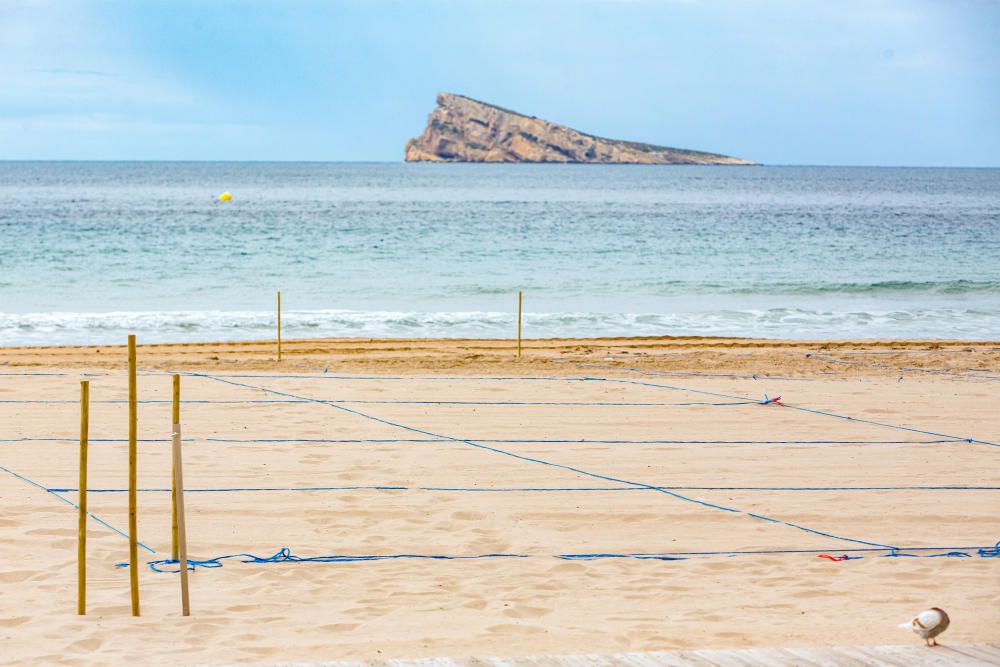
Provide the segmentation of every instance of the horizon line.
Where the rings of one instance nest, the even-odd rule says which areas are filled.
[[[447,165],[479,165],[492,166],[507,165],[530,166],[593,167],[629,167],[652,168],[670,167],[699,168],[714,167],[731,168],[788,167],[809,168],[861,168],[884,169],[981,169],[991,170],[1000,169],[1000,164],[994,165],[873,164],[767,163],[759,163],[748,165],[678,164],[639,164],[631,163],[605,164],[578,162],[452,162],[444,163],[422,162],[412,162],[404,160],[357,160],[257,159],[238,160],[228,159],[139,159],[135,158],[121,159],[109,158],[103,159],[42,158],[8,159],[0,158],[0,164],[48,163],[87,164],[129,163],[138,164],[158,163],[169,164],[392,164],[404,165],[409,164],[432,165],[437,168]]]

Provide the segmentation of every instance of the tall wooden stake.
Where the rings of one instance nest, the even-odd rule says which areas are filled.
[[[517,337],[517,358],[521,359],[522,351],[522,316],[523,294],[519,289],[518,298],[518,314]]]
[[[277,293],[277,358],[280,362],[282,358],[281,333],[281,293],[279,290]]]
[[[175,472],[175,463],[172,457],[171,512],[171,558],[175,561],[179,559],[178,540],[177,492]],[[175,432],[179,429],[180,417],[180,375],[173,375],[172,423]]]
[[[136,335],[128,335],[129,417],[129,434],[128,457],[129,469],[128,492],[129,514],[129,567],[132,616],[140,616],[138,578],[137,513],[137,397],[136,374]]]
[[[180,411],[180,375],[173,375],[173,418],[172,441],[172,486],[174,493],[174,506],[176,521],[174,525],[174,543],[179,555],[174,559],[179,561],[180,572],[182,607],[182,616],[190,616],[189,587],[187,561],[186,528],[184,505],[183,465],[182,461]]]
[[[86,541],[87,519],[87,493],[88,483],[87,479],[89,428],[89,381],[81,381],[81,402],[80,435],[78,502],[78,590],[77,615],[86,615]]]

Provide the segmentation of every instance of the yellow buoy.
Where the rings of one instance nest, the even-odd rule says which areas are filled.
[[[226,191],[219,195],[218,200],[221,201],[227,202],[232,200],[233,196],[232,195],[229,191]]]

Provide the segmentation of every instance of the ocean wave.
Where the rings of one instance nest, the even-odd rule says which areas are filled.
[[[885,281],[824,283],[809,284],[801,283],[771,283],[733,288],[728,292],[734,294],[812,295],[889,295],[893,294],[908,295],[951,295],[1000,293],[1000,281],[980,281],[957,279],[958,280],[924,281],[892,280]]]
[[[1000,307],[974,309],[940,308],[870,311],[782,308],[661,313],[547,312],[524,314],[525,337],[676,336],[694,335],[781,338],[917,338],[1000,339]],[[130,332],[146,343],[268,339],[275,335],[276,323],[274,311],[129,311],[94,313],[63,312],[18,314],[0,313],[0,345],[110,344],[123,343]],[[406,311],[294,310],[282,313],[283,336],[289,338],[354,337],[393,338],[511,338],[516,331],[515,315],[510,312],[484,311],[428,312]]]

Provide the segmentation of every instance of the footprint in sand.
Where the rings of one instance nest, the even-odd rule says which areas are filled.
[[[27,531],[23,534],[30,535],[42,535],[64,537],[74,537],[76,533],[75,529],[56,529],[40,528]]]
[[[26,570],[16,570],[14,571],[0,573],[0,583],[15,583],[24,581],[38,573]]]
[[[95,616],[99,617],[108,615],[121,614],[123,607],[121,606],[102,606],[100,607],[88,608],[87,612],[89,616]]]
[[[485,629],[490,633],[503,636],[518,634],[536,634],[545,633],[544,629],[532,626],[517,624],[499,624],[490,626]]]
[[[540,607],[535,607],[524,605],[518,605],[503,611],[504,615],[513,618],[537,618],[551,614],[552,610],[548,608]]]
[[[356,623],[334,623],[320,626],[319,629],[322,630],[334,632],[347,632],[355,629],[360,625]]]
[[[84,652],[82,651],[90,652],[94,651],[101,647],[102,643],[102,640],[95,638],[89,638],[72,643],[66,647],[68,649],[67,653]]]

